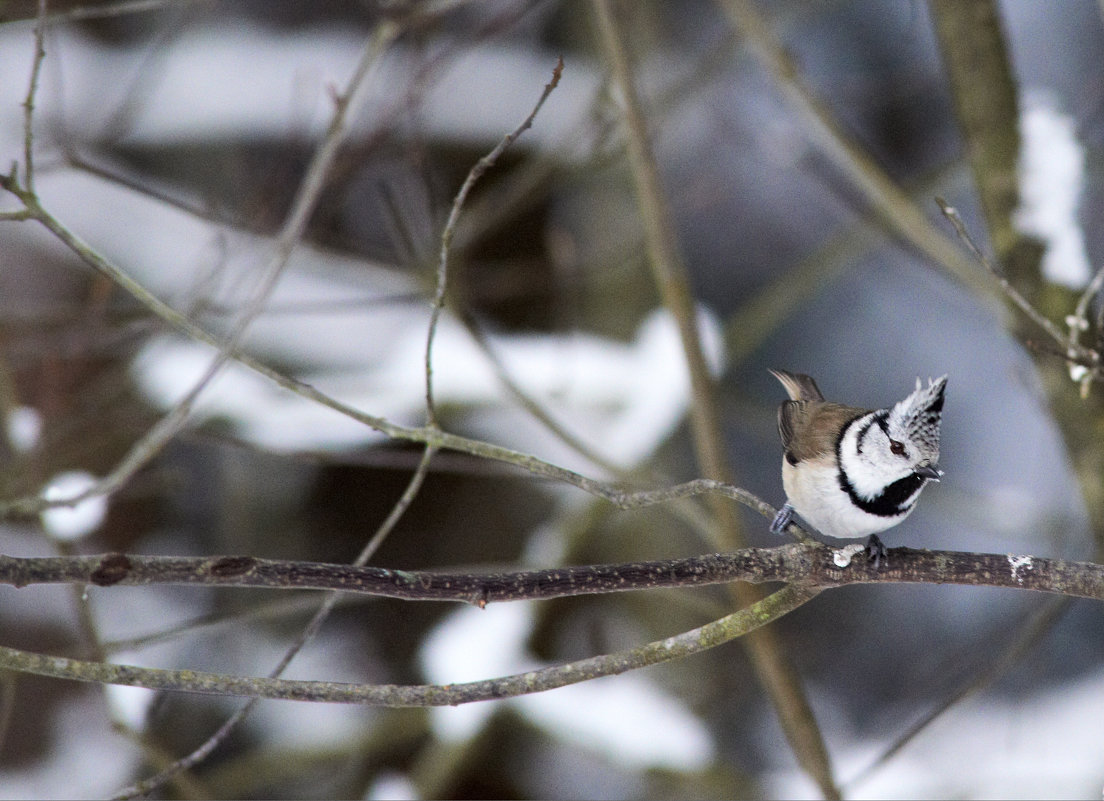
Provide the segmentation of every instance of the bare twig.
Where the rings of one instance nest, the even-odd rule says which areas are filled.
[[[956,233],[979,263],[983,265],[999,283],[1002,290],[1011,301],[1026,315],[1041,328],[1060,346],[1069,353],[1071,358],[1084,359],[1088,357],[1088,351],[1082,347],[1073,345],[1061,330],[1051,321],[1036,310],[1008,281],[979,248],[967,229],[956,209],[948,204],[943,198],[937,197],[936,202],[944,215],[955,229]]]
[[[357,409],[307,384],[290,377],[241,352],[234,352],[232,358],[286,390],[351,418],[389,437],[469,454],[484,459],[511,464],[535,476],[568,484],[623,508],[636,508],[706,493],[718,493],[748,506],[763,514],[772,508],[750,493],[725,482],[702,479],[663,489],[634,492],[613,484],[604,483],[544,461],[532,455],[428,427],[406,427]],[[45,208],[36,196],[22,187],[14,175],[0,175],[0,187],[14,195],[25,207],[19,218],[36,220],[93,269],[130,295],[153,314],[184,335],[218,348],[222,340],[150,292],[141,284],[77,235]],[[0,502],[0,516],[35,514],[52,505],[73,505],[81,498],[49,502],[37,495]]]
[[[1085,321],[1085,326],[1078,326],[1075,330],[1085,330],[1087,327],[1087,317],[1089,306],[1091,302],[1101,290],[1104,285],[1104,265],[1096,273],[1083,292],[1076,305],[1074,314],[1080,320]]]
[[[263,309],[305,231],[338,152],[347,135],[349,107],[355,104],[365,89],[367,75],[399,31],[393,23],[383,22],[366,45],[345,93],[337,98],[335,111],[328,130],[312,161],[296,194],[290,211],[275,241],[275,246],[262,273],[258,289],[224,341],[211,337],[206,340],[218,347],[219,352],[190,391],[136,443],[108,474],[86,490],[71,497],[54,499],[50,501],[26,499],[20,504],[22,512],[38,511],[49,506],[74,506],[92,497],[111,494],[122,486],[182,429],[200,395],[236,351],[246,331]],[[63,227],[45,212],[31,188],[27,185],[19,186],[10,177],[2,182],[3,187],[20,199],[30,214],[60,236]],[[169,307],[156,300],[131,278],[121,284],[161,312]],[[120,276],[117,270],[109,270],[109,276],[118,283]],[[170,315],[181,320],[187,319],[173,310]]]
[[[24,119],[24,157],[23,182],[28,191],[34,192],[34,114],[37,92],[46,53],[44,44],[47,21],[47,0],[38,0],[36,21],[34,29],[34,53],[26,97],[23,103]]]
[[[155,627],[147,631],[129,636],[104,639],[103,648],[108,655],[139,650],[186,637],[202,636],[206,633],[215,633],[239,625],[247,625],[252,621],[283,621],[314,614],[318,607],[318,600],[310,594],[290,595],[281,599],[264,599],[253,605],[233,610],[222,610]],[[344,594],[339,604],[371,603],[371,599],[366,597]]]
[[[8,672],[0,677],[0,743],[6,743],[15,706],[18,680],[16,673]]]
[[[553,70],[552,76],[532,110],[519,126],[503,138],[496,147],[477,162],[469,172],[453,202],[442,234],[437,271],[436,287],[433,301],[425,351],[425,384],[427,425],[433,426],[437,425],[432,383],[432,348],[440,316],[444,306],[448,282],[448,264],[452,242],[463,207],[469,193],[485,172],[493,166],[504,151],[524,132],[530,128],[538,112],[559,83],[564,64],[561,57]]]
[[[1091,326],[1088,317],[1089,305],[1104,286],[1104,266],[1102,266],[1093,277],[1078,300],[1074,313],[1066,318],[1069,333],[1070,351],[1082,348],[1080,340],[1081,335],[1089,330]],[[1073,380],[1079,382],[1082,400],[1087,398],[1091,383],[1100,378],[1100,354],[1098,348],[1089,348],[1092,359],[1092,364],[1078,364],[1070,366],[1070,375]],[[1099,319],[1096,334],[1099,347],[1101,335]],[[1069,358],[1069,352],[1064,357]]]
[[[156,11],[178,5],[198,5],[204,3],[210,3],[210,0],[118,0],[118,2],[104,3],[92,5],[79,5],[62,11],[54,12],[49,15],[50,21],[78,21],[100,19],[109,19],[134,14]]]
[[[122,476],[123,481],[157,452],[147,445],[163,446],[183,425],[197,397],[237,350],[246,330],[261,312],[305,231],[348,130],[348,109],[355,108],[366,87],[368,74],[398,33],[397,25],[386,22],[381,24],[365,46],[345,92],[336,98],[334,113],[327,132],[315,154],[293,201],[291,209],[276,239],[274,251],[263,274],[260,287],[203,376],[185,398],[143,440],[153,440],[137,452],[143,460]],[[228,718],[213,735],[188,755],[172,763],[157,774],[121,791],[117,797],[127,798],[148,793],[181,772],[201,762],[220,744],[253,709],[255,701],[247,704]],[[329,614],[337,598],[331,594],[273,670],[272,677],[278,677],[318,630]],[[399,503],[381,530],[361,555],[365,561],[390,530],[407,505]],[[425,463],[415,474],[414,484],[420,488],[433,447],[427,447]]]
[[[613,475],[619,476],[625,474],[625,469],[613,463],[580,438],[570,431],[554,417],[552,413],[534,398],[529,396],[519,384],[515,381],[479,322],[472,315],[464,314],[462,319],[467,329],[490,362],[497,379],[529,415],[544,426],[563,443],[595,465]]]
[[[519,127],[509,134],[486,156],[473,167],[456,198],[443,235],[436,290],[427,338],[425,362],[426,382],[427,426],[436,426],[436,418],[432,396],[431,356],[433,340],[447,287],[447,261],[450,243],[466,197],[481,175],[494,164],[505,149],[528,128],[546,99],[558,83],[563,64],[561,59],[553,73],[553,77],[533,109]],[[253,709],[257,699],[253,699],[235,713],[197,749],[152,777],[122,790],[116,797],[127,798],[148,793],[181,771],[190,768],[206,758]],[[436,448],[427,444],[420,463],[402,497],[355,561],[354,566],[363,566],[391,532],[422,486]],[[270,678],[278,678],[294,658],[314,636],[328,617],[339,597],[337,593],[331,593],[270,674]],[[328,136],[316,157],[316,164],[323,163],[327,169],[333,159],[344,122],[344,111],[351,98],[347,96],[338,100],[338,110]],[[279,238],[280,252],[285,263],[308,221],[313,203],[298,205],[293,211],[286,231],[294,227],[297,235]],[[302,194],[315,200],[322,189],[326,168],[309,172]],[[372,53],[376,52],[380,40],[389,41],[397,32],[393,28],[373,42]],[[353,93],[360,86],[366,71],[359,69],[350,89]]]
[[[678,251],[674,229],[659,180],[658,170],[628,57],[613,7],[608,0],[595,0],[603,47],[610,63],[614,81],[622,97],[623,116],[626,127],[629,158],[653,276],[664,305],[677,323],[691,385],[691,421],[698,457],[705,475],[719,479],[728,473],[719,439],[720,429],[716,407],[714,382],[705,358],[698,327],[698,320],[684,264]],[[733,528],[721,536],[732,536],[739,528]]]
[[[406,427],[357,409],[305,383],[292,378],[240,351],[231,355],[239,362],[287,391],[331,409],[389,437],[469,454],[484,459],[511,464],[535,476],[565,483],[624,508],[638,508],[673,499],[714,492],[727,496],[760,512],[771,507],[746,491],[727,483],[704,479],[660,490],[630,492],[617,485],[604,483],[549,463],[529,454],[448,433],[431,427]],[[77,235],[45,208],[36,196],[22,187],[14,174],[0,174],[0,187],[15,196],[24,206],[23,210],[4,219],[33,219],[41,224],[88,265],[134,298],[151,313],[185,336],[215,347],[223,343],[221,339],[148,291],[145,287]],[[35,514],[53,505],[73,505],[83,498],[48,501],[36,495],[0,501],[0,517]]]
[[[974,178],[974,183],[987,226],[988,237],[997,259],[1016,281],[1027,280],[1027,272],[1037,276],[1037,265],[1014,255],[1024,239],[1013,224],[1013,213],[1019,203],[1018,161],[1020,156],[1020,119],[1016,86],[997,2],[993,0],[973,0],[965,4],[954,0],[931,0],[928,5],[952,99],[965,154]]]

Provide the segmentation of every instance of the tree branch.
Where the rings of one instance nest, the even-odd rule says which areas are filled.
[[[98,586],[192,585],[331,590],[416,601],[450,601],[485,605],[491,602],[546,599],[583,595],[742,582],[755,583],[784,582],[820,590],[854,584],[891,583],[947,584],[1015,588],[1104,601],[1104,565],[1020,555],[890,548],[888,566],[876,567],[861,556],[861,546],[851,545],[838,549],[819,543],[793,543],[770,548],[753,548],[670,560],[565,567],[513,572],[461,573],[398,570],[378,567],[260,559],[251,556],[183,557],[142,556],[117,553],[77,557],[15,557],[0,555],[0,583],[22,588],[34,584],[83,583]]]
[[[47,656],[0,646],[0,669],[74,680],[145,687],[151,689],[276,699],[399,707],[441,706],[518,696],[553,689],[599,677],[613,675],[699,653],[739,637],[783,616],[815,596],[816,590],[787,586],[753,605],[689,631],[633,649],[534,670],[515,675],[459,684],[437,685],[371,685],[234,676],[186,670],[164,670]]]

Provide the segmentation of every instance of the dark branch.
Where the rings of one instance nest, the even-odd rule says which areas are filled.
[[[827,588],[858,583],[933,583],[1016,588],[1104,600],[1104,565],[1023,556],[898,548],[889,551],[889,565],[876,568],[863,556],[817,543],[795,543],[772,548],[757,548],[671,560],[569,567],[530,571],[482,573],[450,573],[261,559],[245,556],[195,558],[109,554],[96,556],[19,558],[0,555],[0,583],[18,587],[50,583],[84,583],[99,586],[172,584],[330,590],[422,601],[457,601],[483,605],[494,602],[706,585],[741,581],[753,583],[786,582],[812,588]]]

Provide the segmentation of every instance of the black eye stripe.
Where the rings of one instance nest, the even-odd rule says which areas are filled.
[[[882,414],[872,421],[877,423],[890,443],[890,449],[893,454],[902,457],[907,456],[907,452],[903,443],[893,438],[890,434],[888,427],[888,414]]]
[[[876,424],[885,432],[888,438],[888,427],[886,422],[888,415],[888,411],[881,411],[872,415],[870,419],[861,427],[856,436],[856,452],[862,454],[864,441],[872,426]]]

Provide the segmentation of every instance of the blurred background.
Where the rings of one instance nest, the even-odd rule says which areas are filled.
[[[591,3],[577,2],[52,2],[34,114],[35,187],[44,207],[91,248],[204,329],[226,336],[250,302],[301,181],[367,42],[386,22],[399,32],[375,64],[307,231],[243,344],[253,357],[362,411],[408,427],[425,422],[423,353],[443,227],[453,198],[470,168],[529,113],[562,55],[564,76],[533,124],[474,189],[452,243],[447,308],[434,351],[437,410],[444,429],[508,446],[597,478],[657,487],[702,475],[685,420],[691,392],[680,344],[652,277],[616,87]],[[1017,285],[1060,327],[1101,260],[1100,150],[1104,129],[1104,17],[1093,0],[938,3],[875,0],[753,3],[721,1],[614,4],[719,391],[725,449],[736,482],[776,506],[783,502],[775,411],[784,394],[767,367],[810,373],[830,399],[878,409],[905,397],[918,377],[949,375],[941,448],[945,480],[927,490],[914,516],[882,537],[888,545],[1094,559],[1103,529],[1099,389],[1083,402],[1066,369],[966,252],[934,202],[944,196]],[[740,643],[689,659],[528,698],[430,711],[264,701],[207,760],[156,791],[154,797],[575,798],[819,797],[823,788],[801,768]],[[828,591],[775,626],[815,716],[837,785],[847,797],[1095,797],[1103,787],[1104,633],[1099,606],[991,588],[885,585]],[[404,493],[422,451],[286,391],[233,363],[204,391],[186,429],[89,517],[12,518],[0,525],[0,553],[23,556],[76,553],[219,554],[351,562]],[[4,221],[0,230],[0,391],[4,498],[102,477],[200,378],[216,351],[182,336],[35,222]],[[722,587],[462,608],[346,598],[287,673],[288,677],[372,683],[458,683],[632,647],[698,626],[734,609]],[[629,512],[502,464],[442,451],[418,496],[371,562],[400,569],[476,569],[664,559],[715,551],[718,543],[687,522],[710,513],[702,499]],[[319,604],[318,594],[172,587],[88,589],[65,587],[0,588],[0,643],[34,652],[260,676],[270,672]],[[198,747],[243,700],[162,694],[4,674],[0,797],[105,797]],[[0,2],[0,157],[24,164],[24,106],[34,53],[34,2]],[[777,544],[764,518],[739,510],[740,536],[753,545]],[[1006,58],[1002,73],[950,52],[963,39]],[[1000,139],[1005,163],[985,166],[985,137]]]

